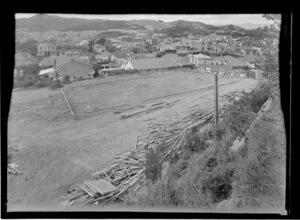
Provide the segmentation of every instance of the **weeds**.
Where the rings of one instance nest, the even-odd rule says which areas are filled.
[[[252,127],[248,140],[243,147],[232,155],[229,149],[235,139],[239,136],[242,137],[256,117],[259,110],[263,104],[270,96],[269,88],[265,86],[261,86],[260,88],[250,93],[245,94],[240,100],[231,100],[231,104],[227,106],[227,114],[217,128],[213,128],[201,134],[195,129],[191,134],[187,136],[182,148],[182,155],[172,151],[171,158],[170,167],[163,180],[159,178],[160,175],[159,154],[152,150],[147,157],[148,170],[146,174],[151,181],[148,185],[148,193],[138,199],[138,203],[150,206],[180,206],[204,208],[209,208],[216,207],[222,200],[228,200],[231,207],[239,208],[272,207],[283,207],[284,196],[283,171],[284,164],[283,161],[284,149],[280,148],[277,143],[278,137],[275,136],[272,125],[273,120],[261,120]]]
[[[160,160],[159,154],[157,150],[150,149],[147,154],[146,159],[146,168],[145,175],[146,173],[146,178],[150,180],[154,183],[156,181],[161,178],[162,167],[162,163]]]
[[[54,80],[56,81],[52,81],[50,84],[50,89],[54,90],[59,88],[63,87],[63,85],[61,81],[59,80]]]

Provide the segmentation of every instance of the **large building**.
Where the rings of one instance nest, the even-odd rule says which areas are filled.
[[[36,49],[38,49],[37,56],[47,56],[56,55],[56,45],[51,43],[40,43],[42,44],[38,44],[38,48]]]

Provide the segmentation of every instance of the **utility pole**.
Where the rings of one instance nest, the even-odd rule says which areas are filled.
[[[215,89],[215,124],[217,127],[218,123],[219,116],[218,113],[218,74],[216,71],[214,75]]]

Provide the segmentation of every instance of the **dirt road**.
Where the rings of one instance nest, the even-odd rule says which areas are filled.
[[[213,86],[213,75],[200,74],[192,71],[177,72],[157,72],[144,75],[137,75],[113,77],[102,80],[98,79],[80,82],[76,86],[70,85],[64,89],[76,112],[86,112],[92,109],[98,109],[127,103],[127,107],[139,104],[148,104],[162,102],[169,102],[180,99],[173,107],[163,108],[153,112],[121,120],[119,115],[110,111],[106,111],[84,117],[75,121],[70,113],[62,95],[57,91],[51,91],[44,89],[14,92],[13,97],[8,127],[8,143],[12,146],[20,149],[12,159],[17,163],[24,174],[19,176],[8,176],[8,210],[21,206],[29,209],[57,204],[61,201],[61,197],[72,184],[79,183],[88,178],[89,174],[102,166],[113,158],[117,153],[134,149],[136,144],[136,135],[146,129],[149,122],[158,121],[174,115],[187,114],[189,108],[197,103],[201,109],[207,109],[213,106],[214,89],[207,89],[191,92],[181,93],[185,91]],[[237,79],[229,78],[219,80],[220,87],[219,92],[220,96],[229,92],[255,87],[256,81],[249,79]]]

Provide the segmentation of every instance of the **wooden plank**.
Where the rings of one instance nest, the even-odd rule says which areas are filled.
[[[68,107],[70,111],[73,116],[74,119],[76,119],[76,116],[73,110],[70,105],[69,101],[66,96],[65,93],[64,94],[62,87],[60,90],[63,95]]]
[[[117,190],[118,189],[109,182],[103,179],[98,179],[100,180],[93,180],[84,182],[89,185],[91,187],[92,187],[98,192],[103,195],[104,194]]]

